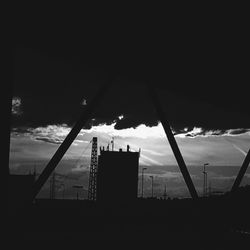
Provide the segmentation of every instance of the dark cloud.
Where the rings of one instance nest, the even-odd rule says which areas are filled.
[[[238,129],[230,130],[229,133],[231,135],[237,135],[245,133],[250,131],[250,129],[246,129],[240,128]]]
[[[224,130],[226,129],[218,130],[220,129],[215,130],[211,130],[202,128],[197,128],[195,127],[191,129],[186,128],[186,130],[181,130],[174,133],[177,135],[181,135],[183,138],[183,136],[193,138],[197,136],[206,136],[204,137],[211,136],[231,136],[244,134],[249,132],[250,130],[250,129],[232,129]]]
[[[195,137],[195,136],[191,134],[187,134],[184,136],[189,137]]]
[[[19,126],[21,127],[14,127],[12,128],[12,132],[13,134],[17,134],[18,136],[18,134],[29,133],[30,132],[29,128],[24,126]]]
[[[55,144],[60,144],[64,141],[63,140],[56,138],[42,137],[35,137],[36,140],[44,141],[45,142]]]
[[[98,29],[95,34],[80,33],[76,26],[71,29],[52,28],[52,24],[41,30],[36,29],[17,31],[17,38],[14,47],[15,54],[13,91],[22,101],[22,116],[13,118],[12,123],[16,126],[24,125],[33,127],[65,123],[72,126],[86,107],[81,105],[84,98],[88,105],[96,91],[107,78],[109,74],[116,76],[114,80],[114,86],[105,98],[97,111],[93,116],[95,124],[114,121],[119,115],[123,114],[125,118],[117,121],[116,128],[134,127],[142,123],[149,125],[156,125],[157,117],[148,97],[143,82],[149,82],[156,87],[165,111],[174,130],[178,131],[186,127],[192,128],[195,126],[210,129],[250,128],[250,121],[247,85],[249,81],[247,63],[247,45],[244,29],[229,24],[222,26],[218,23],[211,23],[204,26],[197,24],[190,27],[183,26],[177,27],[170,32],[165,40],[162,35],[164,30],[139,32],[132,29],[130,34],[121,32],[110,33],[106,30]],[[88,122],[87,127],[92,125]]]
[[[217,136],[221,135],[224,135],[226,132],[226,130],[217,130],[213,131],[210,131],[209,135]],[[247,131],[242,131],[242,133],[245,133]]]
[[[185,132],[181,132],[187,137],[191,137],[193,138],[197,136],[215,136],[228,135],[228,131],[226,130],[208,130],[200,128],[194,128],[190,131]],[[244,133],[243,130],[242,132]]]

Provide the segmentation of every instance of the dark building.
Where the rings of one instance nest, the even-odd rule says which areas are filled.
[[[112,151],[101,149],[98,159],[97,184],[97,201],[103,202],[114,203],[112,202],[121,203],[131,203],[137,199],[138,181],[139,152],[129,152],[129,145],[126,152],[121,150],[117,151]]]
[[[9,211],[20,208],[24,206],[26,202],[30,202],[32,187],[34,184],[35,180],[35,176],[34,174],[24,175],[16,175],[12,174],[14,175],[9,175],[8,180],[8,201]]]

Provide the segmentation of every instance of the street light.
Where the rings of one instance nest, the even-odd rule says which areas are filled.
[[[144,174],[144,170],[148,169],[145,167],[143,167],[142,170],[142,185],[141,183],[142,187],[142,199],[143,197],[143,188]]]
[[[152,195],[151,195],[153,199],[153,176],[150,176],[152,183]]]
[[[203,196],[206,196],[207,194],[207,173],[205,167],[209,165],[209,163],[205,163],[204,165],[204,169],[203,172],[204,176],[203,191]]]

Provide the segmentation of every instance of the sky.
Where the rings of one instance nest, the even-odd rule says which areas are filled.
[[[162,197],[166,185],[169,197],[189,197],[189,194],[161,124],[150,127],[142,124],[135,128],[129,128],[119,130],[115,129],[116,120],[113,123],[94,126],[90,129],[82,129],[77,137],[55,170],[59,174],[58,178],[59,184],[57,191],[57,197],[75,198],[76,191],[71,187],[74,185],[81,185],[85,188],[82,191],[82,198],[86,198],[87,194],[91,149],[91,140],[95,135],[98,139],[98,150],[100,145],[106,148],[114,137],[114,149],[118,151],[121,147],[124,151],[129,144],[132,151],[141,151],[139,162],[139,172],[138,195],[141,195],[141,172],[143,167],[147,168],[144,174],[144,190],[145,196],[151,196],[151,180],[149,176],[154,176],[154,192],[156,196]],[[194,127],[191,132],[184,128],[183,132],[175,135],[176,140],[178,144],[195,186],[199,194],[202,194],[203,177],[202,173],[203,169],[203,164],[210,163],[207,168],[208,174],[208,181],[212,191],[229,191],[249,148],[250,142],[250,129],[246,130],[240,130],[234,129],[228,130],[223,133],[219,131],[203,131],[202,128]],[[50,125],[42,127],[17,129],[19,128],[13,128],[11,136],[10,159],[10,168],[12,173],[27,174],[36,170],[37,174],[41,172],[71,129],[65,124],[59,125]],[[49,197],[49,182],[47,182],[40,193],[40,197]],[[250,171],[248,170],[242,182],[242,185],[250,184]],[[117,179],[121,175],[126,175],[126,170],[121,169],[118,173]],[[125,119],[122,115],[116,119]]]
[[[63,181],[66,187],[65,194],[68,198],[76,195],[72,187],[76,182],[84,184],[83,196],[86,197],[91,146],[90,142],[93,136],[97,136],[99,145],[106,146],[114,136],[116,149],[130,145],[132,150],[138,151],[141,147],[140,168],[147,167],[145,174],[145,195],[150,195],[151,190],[150,175],[154,176],[155,193],[159,196],[163,194],[165,183],[170,196],[189,196],[188,192],[172,152],[148,94],[147,86],[153,86],[155,89],[197,190],[201,193],[203,180],[202,167],[204,163],[208,163],[208,177],[213,190],[229,190],[250,147],[250,133],[249,96],[247,89],[249,82],[247,63],[248,57],[246,34],[243,30],[243,26],[236,23],[226,23],[222,22],[206,22],[201,25],[197,22],[190,26],[182,22],[177,29],[170,27],[167,32],[165,27],[157,26],[143,28],[135,25],[127,32],[119,28],[114,34],[107,28],[98,30],[79,24],[83,32],[79,32],[79,26],[61,23],[45,22],[37,23],[29,22],[25,26],[18,22],[14,31],[13,56],[13,88],[10,157],[10,169],[12,173],[24,174],[35,168],[40,173],[82,113],[89,104],[102,84],[112,79],[112,85],[89,120],[85,125],[56,169],[57,172],[68,176]],[[48,196],[48,182],[39,195]],[[249,183],[249,169],[242,184]],[[63,185],[59,186],[59,194],[62,195]],[[141,177],[139,180],[139,194]]]

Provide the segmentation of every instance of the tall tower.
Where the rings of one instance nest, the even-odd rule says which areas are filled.
[[[90,169],[89,181],[88,194],[88,199],[91,200],[96,200],[96,195],[97,177],[97,169],[98,165],[97,158],[97,137],[93,137],[92,142],[91,160]]]

